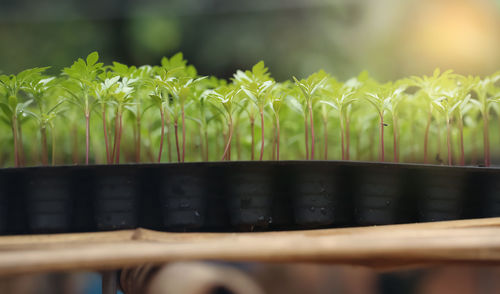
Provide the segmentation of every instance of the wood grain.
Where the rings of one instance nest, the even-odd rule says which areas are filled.
[[[258,261],[263,262],[309,262],[365,265],[379,269],[388,269],[425,264],[467,263],[500,264],[500,218],[400,225],[299,231],[252,233],[173,233],[159,232],[142,229],[114,232],[48,235],[12,236],[0,237],[0,275],[7,275],[68,270],[100,270],[132,267],[147,263],[158,264],[175,261],[194,260]]]

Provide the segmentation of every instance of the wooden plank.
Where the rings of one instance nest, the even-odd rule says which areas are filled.
[[[137,266],[146,263],[160,264],[167,262],[186,260],[212,260],[278,262],[308,262],[358,264],[382,269],[411,266],[417,264],[472,263],[500,264],[500,218],[434,223],[301,231],[251,233],[170,233],[150,231],[143,229],[115,232],[72,234],[0,237],[0,275],[5,275],[67,270],[103,270]]]

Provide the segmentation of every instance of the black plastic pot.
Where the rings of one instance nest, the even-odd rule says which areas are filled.
[[[165,173],[163,182],[161,181],[160,197],[159,198],[162,204],[163,220],[163,224],[167,229],[179,231],[198,230],[202,228],[205,224],[206,213],[205,204],[209,196],[207,195],[208,187],[206,179],[203,174],[198,173],[195,169],[188,169],[190,170],[173,173]]]
[[[340,187],[339,173],[337,169],[315,167],[317,168],[301,168],[294,172],[293,183],[293,203],[295,223],[301,227],[308,228],[315,228],[339,225],[343,225],[346,221],[345,212],[342,206],[343,195],[344,191]]]
[[[125,167],[116,166],[101,170],[95,173],[94,182],[94,213],[96,226],[98,230],[115,230],[136,228],[138,225],[138,189],[140,186],[140,177],[132,170]]]
[[[208,178],[206,200],[205,204],[206,208],[206,215],[205,222],[204,231],[217,232],[230,231],[231,229],[229,225],[230,219],[228,208],[226,204],[225,190],[223,181],[221,181],[220,172],[214,170],[206,177]]]
[[[485,217],[496,217],[500,216],[500,174],[495,174],[491,173],[491,174],[482,175],[481,179],[477,181],[479,185],[473,190],[468,192],[476,199],[480,199],[480,205],[479,212],[480,216]]]
[[[419,178],[420,182],[420,186],[418,200],[418,211],[419,221],[424,222],[441,221],[461,219],[463,214],[465,198],[464,190],[465,192],[467,178],[463,171],[456,169],[448,169],[421,170]]]
[[[267,166],[260,166],[256,165],[248,166],[243,165],[232,168],[231,172],[228,169],[227,191],[226,195],[230,217],[230,221],[233,227],[239,228],[240,230],[249,231],[266,229],[272,221],[271,212],[273,197],[273,185],[272,170]]]
[[[4,179],[0,179],[0,235],[4,234],[7,230],[8,208],[8,196],[7,181]]]
[[[357,224],[362,226],[371,225],[379,225],[392,224],[400,222],[400,203],[404,197],[401,182],[401,177],[403,176],[397,166],[388,166],[383,165],[371,167],[368,166],[362,169],[358,169],[355,173],[351,175],[351,185],[354,185],[355,215]]]
[[[73,196],[70,187],[70,178],[62,174],[52,171],[54,170],[37,169],[26,175],[26,188],[25,186],[27,205],[27,217],[29,230],[33,233],[61,233],[71,231],[71,218],[73,210]]]
[[[294,217],[294,214],[292,196],[291,177],[292,173],[286,167],[278,166],[274,173],[273,182],[273,194],[271,212],[271,216],[269,228],[273,230],[287,230],[296,228]]]
[[[264,161],[260,162],[208,162],[202,163],[44,167],[0,169],[0,234],[5,227],[8,234],[131,229],[141,227],[153,229],[181,231],[223,231],[280,230],[365,225],[374,225],[500,216],[500,168],[430,166],[426,165],[327,161]]]

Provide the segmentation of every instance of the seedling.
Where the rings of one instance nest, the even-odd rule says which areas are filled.
[[[234,101],[235,97],[239,94],[240,90],[235,89],[234,87],[226,86],[221,86],[215,90],[210,91],[207,95],[221,105],[222,105],[223,110],[221,110],[225,115],[228,127],[228,137],[221,160],[230,160],[230,156],[229,158],[228,155],[230,151],[232,138],[233,134],[233,121]]]
[[[28,107],[33,101],[33,99],[23,101],[20,96],[20,91],[47,69],[48,68],[34,68],[32,69],[25,70],[16,75],[0,75],[0,90],[5,98],[0,103],[3,114],[2,120],[11,126],[14,145],[14,163],[16,167],[23,165],[24,158],[23,153],[23,144],[21,127],[23,119]]]
[[[13,139],[13,152],[4,152],[0,162],[12,162],[14,166],[38,164],[48,165],[51,157],[53,163],[78,163],[85,151],[85,164],[104,162],[110,164],[147,161],[207,161],[212,157],[224,160],[255,160],[255,144],[260,145],[259,159],[269,158],[275,160],[307,158],[316,159],[319,149],[323,159],[349,160],[351,150],[356,160],[375,160],[377,148],[379,161],[387,161],[385,130],[392,131],[392,153],[394,162],[441,163],[462,165],[473,164],[483,159],[486,166],[491,165],[490,143],[498,140],[498,131],[490,133],[491,121],[500,121],[500,73],[481,78],[436,70],[431,76],[412,77],[379,84],[365,72],[344,82],[337,80],[323,71],[317,72],[302,80],[292,77],[292,81],[275,82],[262,61],[245,71],[237,70],[231,81],[210,77],[201,77],[193,66],[187,64],[181,53],[161,60],[160,66],[129,66],[115,62],[110,67],[97,62],[100,56],[95,52],[64,69],[62,75],[45,75],[46,68],[28,69],[18,75],[0,75],[0,116],[10,129],[8,137]],[[317,126],[320,122],[324,144],[318,149]],[[260,142],[255,140],[255,119],[260,120]],[[480,144],[475,144],[482,132],[484,157],[481,159]],[[23,149],[23,136],[31,142],[40,142]],[[90,120],[93,109],[103,120]],[[331,144],[333,133],[340,143]],[[79,144],[85,134],[85,149]],[[102,136],[90,135],[94,132],[102,133]]]
[[[234,79],[241,89],[246,95],[258,108],[261,120],[261,148],[259,161],[263,159],[265,138],[264,121],[264,108],[267,102],[269,92],[275,83],[271,78],[267,68],[265,67],[264,62],[261,61],[253,66],[251,71],[237,71],[234,77]]]
[[[71,101],[76,105],[80,107],[83,112],[85,119],[85,140],[86,144],[85,159],[85,163],[89,165],[90,134],[90,118],[92,107],[93,98],[91,89],[97,80],[99,73],[102,72],[103,63],[97,63],[99,57],[97,52],[93,52],[88,55],[85,62],[81,57],[70,67],[63,70],[63,72],[69,79],[69,83],[66,87],[67,92]]]
[[[299,81],[297,78],[293,77],[295,84],[299,87],[302,92],[304,101],[309,112],[308,111],[310,121],[311,141],[311,148],[310,159],[313,160],[314,158],[315,143],[315,139],[313,117],[313,100],[316,96],[317,93],[323,85],[329,76],[323,71],[318,71],[320,72],[310,75],[307,79]],[[307,122],[307,117],[305,119]]]

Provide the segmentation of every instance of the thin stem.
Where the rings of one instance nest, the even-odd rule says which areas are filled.
[[[72,156],[73,164],[78,164],[79,161],[78,156],[78,136],[74,135],[76,136],[73,136]],[[75,123],[72,128],[74,134],[77,134],[78,130],[77,126]]]
[[[265,136],[264,123],[264,118],[263,109],[260,110],[261,124],[261,144],[260,159],[258,160],[262,161],[263,160],[264,148],[264,140]]]
[[[232,117],[230,116],[228,120],[228,125],[229,133],[226,146],[222,157],[221,160],[227,159],[229,160],[231,159],[227,157],[231,144],[231,143],[233,132]]]
[[[53,127],[51,127],[51,131],[52,147],[52,163],[51,161],[52,166],[54,166],[56,162],[56,143],[55,128]]]
[[[179,145],[178,130],[178,122],[176,118],[174,121],[174,129],[176,145],[177,155],[178,162],[181,162],[181,157]]]
[[[447,133],[447,143],[448,161],[448,165],[452,166],[452,159],[451,142],[451,133],[450,118],[448,117],[446,117]]]
[[[141,160],[141,118],[140,109],[137,113],[136,124],[136,138],[135,155],[135,159],[138,164]]]
[[[461,115],[459,115],[459,119],[458,123],[459,131],[460,157],[459,164],[462,166],[466,165],[465,164],[465,160],[464,143],[463,124],[463,119]]]
[[[345,119],[346,121],[345,125],[346,139],[346,160],[350,160],[350,121],[348,116],[347,114]]]
[[[166,133],[167,141],[168,161],[171,162],[172,162],[172,153],[171,134],[171,124],[169,112],[165,112],[167,113],[164,113],[165,117],[165,122],[167,131]]]
[[[344,122],[342,113],[339,113],[340,126],[341,136],[341,146],[342,160],[345,160],[345,156],[344,139]]]
[[[312,106],[313,105],[309,104],[309,116],[310,120],[311,138],[311,150],[310,159],[312,160],[314,159],[315,141],[314,126],[313,121],[313,117]]]
[[[160,109],[161,121],[161,131],[160,146],[157,161],[159,163],[161,162],[161,158],[163,147],[164,138],[165,130],[165,117],[163,108]]]
[[[184,104],[181,104],[181,109],[182,135],[182,162],[184,162],[185,158],[185,142],[186,136],[185,119]]]
[[[17,117],[15,116],[13,116],[12,121],[12,129],[14,144],[14,163],[15,167],[19,167],[20,166],[19,161],[18,143],[17,130]]]
[[[424,158],[423,160],[425,165],[428,161],[427,162],[428,157],[428,140],[430,128],[432,118],[432,114],[430,110],[429,109],[428,117],[425,130],[424,139]]]
[[[209,150],[208,137],[208,133],[206,125],[204,129],[205,146],[205,161],[208,161],[209,157]]]
[[[328,125],[327,119],[324,119],[324,160],[328,160],[328,136],[327,123]]]
[[[106,151],[106,155],[107,163],[110,164],[111,162],[109,151],[109,143],[108,139],[107,128],[106,113],[105,104],[103,104],[102,109],[102,119],[104,135],[105,147]]]
[[[384,123],[383,114],[380,114],[380,118],[379,137],[379,160],[380,162],[384,162],[385,159],[384,154]]]
[[[397,120],[395,116],[393,116],[393,150],[394,162],[399,162],[399,158],[398,141],[398,133]]]
[[[120,111],[119,118],[119,129],[118,133],[117,148],[115,164],[119,164],[120,154],[121,137],[122,135],[122,114]]]
[[[23,136],[21,124],[18,120],[17,125],[18,138],[19,158],[19,162],[20,166],[24,166],[25,162],[24,151]]]
[[[271,159],[274,160],[275,160],[276,156],[276,128],[275,123],[273,123],[272,130],[272,144],[271,142],[272,148],[272,154]]]
[[[490,155],[489,136],[489,116],[486,109],[483,114],[484,115],[483,124],[483,132],[484,162],[485,166],[488,167],[490,166]]]
[[[356,143],[357,141],[356,148],[356,160],[360,160],[361,158],[361,149],[360,136],[358,132],[356,135]]]
[[[277,133],[276,144],[276,158],[278,162],[280,159],[280,127],[279,116],[277,116],[276,119],[276,129]]]
[[[235,141],[236,139],[236,144],[237,160],[241,160],[242,156],[241,155],[241,136],[240,131],[238,127],[239,125],[237,121],[236,126],[237,126],[235,131],[233,129],[233,133],[234,131],[236,136]]]
[[[114,132],[113,149],[112,153],[110,157],[110,163],[112,163],[115,157],[116,153],[117,144],[119,127],[119,115],[118,111],[119,111],[117,108],[115,115]]]
[[[304,115],[305,134],[305,144],[306,160],[309,160],[309,141],[308,143],[309,138],[308,129],[309,131],[308,122],[308,116],[306,111]]]
[[[255,142],[255,132],[254,130],[255,122],[253,117],[250,118],[251,136],[251,160],[253,161],[255,156],[254,152],[255,148],[254,146]]]
[[[89,146],[90,128],[89,124],[90,120],[90,113],[88,112],[85,113],[86,127],[86,155],[85,164],[88,165],[89,163],[89,152],[90,144]]]
[[[43,165],[48,165],[48,153],[47,138],[46,127],[44,123],[42,123],[42,125],[40,129],[41,138],[41,142],[42,156],[41,155]]]

